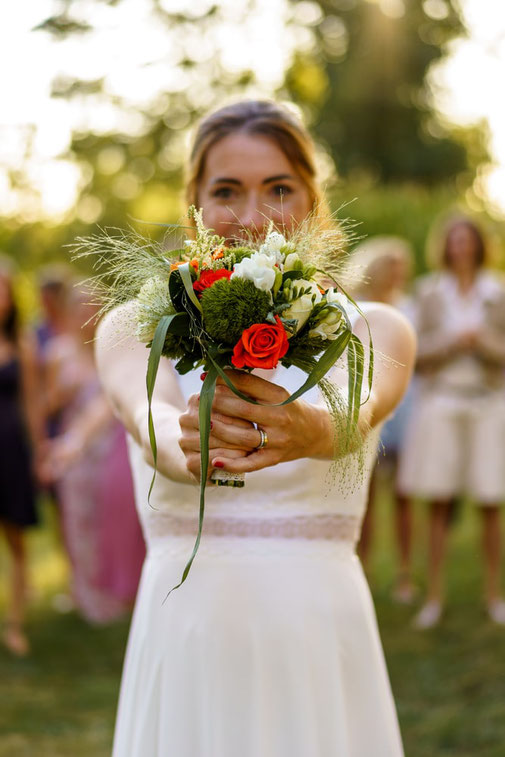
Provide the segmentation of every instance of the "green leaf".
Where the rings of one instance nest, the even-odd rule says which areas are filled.
[[[356,425],[359,418],[359,412],[361,404],[361,393],[363,384],[364,372],[364,348],[362,343],[359,338],[352,334],[350,342],[354,351],[354,377],[352,389],[353,399],[352,403],[353,409],[352,424]]]
[[[183,571],[180,582],[170,590],[165,599],[175,590],[179,588],[185,581],[188,575],[199,548],[202,533],[205,510],[205,491],[207,482],[207,478],[209,458],[209,442],[211,423],[211,412],[215,391],[217,376],[218,374],[214,367],[210,367],[200,392],[199,409],[200,442],[201,452],[201,469],[200,490],[198,531],[192,553]]]
[[[185,336],[189,333],[190,325],[190,319],[189,315],[185,312],[177,312],[169,325],[167,332],[172,334],[181,336]]]
[[[367,382],[368,392],[367,396],[360,405],[364,404],[369,400],[371,393],[374,369],[374,353],[372,336],[368,320],[357,302],[348,293],[335,278],[323,270],[317,269],[318,272],[331,280],[334,284],[347,298],[363,318],[366,324],[369,338],[369,360],[367,376]],[[342,310],[349,324],[349,320],[347,314],[343,308]]]
[[[181,277],[179,273],[179,269],[171,271],[168,282],[169,294],[174,307],[179,311],[184,311],[183,297],[184,287]]]
[[[189,372],[195,367],[195,363],[197,363],[201,360],[201,356],[193,353],[189,353],[184,355],[175,365],[175,369],[180,375],[184,375]]]
[[[286,400],[279,405],[285,405],[297,399],[314,386],[322,379],[331,368],[339,357],[341,356],[348,345],[351,338],[352,334],[349,330],[345,330],[339,335],[323,353],[310,372],[307,379],[301,387],[297,390]]]
[[[168,330],[171,324],[178,314],[177,313],[162,317],[157,325],[149,354],[146,378],[146,385],[148,401],[148,429],[150,445],[153,457],[154,466],[154,470],[148,494],[148,501],[149,503],[155,480],[157,469],[157,446],[154,426],[152,414],[152,400],[160,359]]]
[[[190,263],[185,263],[177,268],[179,273],[187,295],[190,300],[201,313],[202,311],[202,307],[200,302],[194,291],[193,286],[193,281],[191,276],[190,267]]]

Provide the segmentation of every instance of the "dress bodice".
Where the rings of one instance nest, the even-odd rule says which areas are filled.
[[[244,488],[208,487],[206,495],[206,518],[217,516],[250,523],[256,519],[276,521],[280,519],[315,517],[320,519],[335,514],[352,518],[354,522],[360,522],[366,505],[369,478],[375,460],[378,430],[374,430],[370,435],[364,453],[347,455],[339,464],[342,472],[331,472],[331,461],[303,458],[247,474]],[[188,516],[194,519],[198,511],[199,494],[197,485],[174,482],[158,473],[149,503],[148,493],[153,471],[143,458],[141,448],[129,437],[129,449],[139,513],[148,543],[169,531],[170,517]],[[281,385],[292,394],[304,381],[307,375],[295,368],[279,368],[267,378]],[[198,393],[201,387],[200,371],[194,371],[184,376],[177,376],[182,397],[186,402],[191,394]],[[323,401],[316,388],[303,395],[304,400],[315,404]]]

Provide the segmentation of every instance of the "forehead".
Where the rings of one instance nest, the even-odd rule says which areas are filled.
[[[294,169],[287,157],[277,144],[271,139],[265,136],[237,133],[225,137],[211,147],[207,154],[202,180],[204,182],[223,177],[237,179],[243,181],[261,181],[270,176],[285,174],[294,175]]]
[[[448,237],[452,238],[456,236],[468,236],[475,237],[474,229],[470,226],[464,223],[458,223],[453,226],[449,231]]]

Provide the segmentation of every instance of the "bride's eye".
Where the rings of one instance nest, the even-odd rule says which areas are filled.
[[[284,197],[292,193],[293,189],[289,186],[285,184],[276,184],[272,186],[272,192],[278,197]]]
[[[223,186],[217,188],[212,192],[212,196],[216,198],[223,199],[230,199],[233,195],[234,190],[230,187]]]

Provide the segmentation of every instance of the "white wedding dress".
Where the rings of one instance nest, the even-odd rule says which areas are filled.
[[[146,498],[152,474],[138,446],[130,438],[130,452],[138,506],[148,547],[126,654],[112,757],[402,757],[401,739],[370,593],[355,548],[365,507],[369,475],[374,463],[376,444],[371,439],[363,478],[347,496],[332,484],[328,462],[305,458],[247,475],[245,488],[208,488],[206,499],[206,518],[201,545],[187,581],[164,602],[168,592],[178,581],[192,550],[197,527],[198,487],[172,482],[158,474],[149,506]],[[296,369],[278,369],[270,379],[294,391],[307,377]],[[179,378],[181,391],[186,398],[200,389],[199,371]],[[314,390],[303,398],[317,403],[319,394]]]

